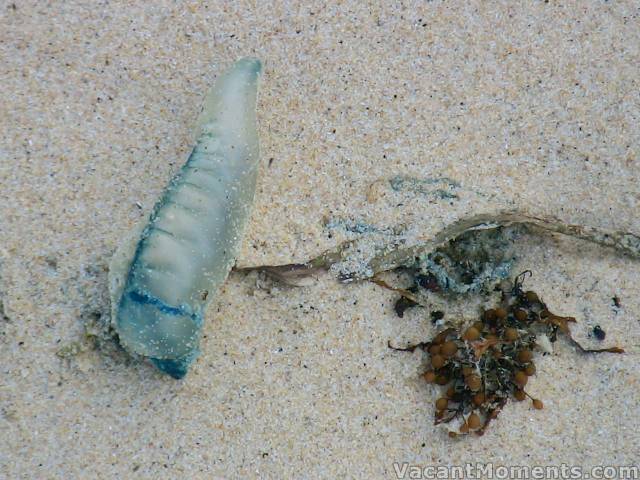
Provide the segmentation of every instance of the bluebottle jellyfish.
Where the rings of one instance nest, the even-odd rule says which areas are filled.
[[[157,368],[175,378],[183,378],[199,352],[199,344],[205,311],[234,264],[253,203],[259,159],[259,145],[256,122],[256,103],[261,64],[257,59],[245,58],[240,60],[218,79],[208,95],[196,126],[196,143],[187,161],[169,183],[145,224],[123,242],[111,261],[110,270],[110,288],[112,307],[112,322],[122,345],[129,351],[150,359]]]

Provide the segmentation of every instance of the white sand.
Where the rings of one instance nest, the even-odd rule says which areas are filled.
[[[351,1],[300,5],[263,2],[199,4],[166,1],[101,3],[17,1],[0,5],[0,293],[8,320],[0,319],[0,478],[394,478],[393,462],[442,465],[479,461],[505,465],[625,465],[640,459],[640,298],[640,263],[577,242],[547,238],[532,243],[522,265],[535,271],[530,283],[558,313],[577,316],[576,336],[586,341],[589,328],[598,323],[607,331],[606,344],[626,346],[628,355],[583,356],[561,340],[554,355],[542,359],[528,390],[545,401],[545,410],[535,411],[526,403],[510,404],[484,437],[453,441],[431,423],[437,390],[420,381],[424,358],[390,351],[386,342],[422,341],[433,332],[424,312],[414,310],[399,320],[391,310],[395,296],[371,284],[339,285],[326,275],[311,289],[256,289],[256,276],[232,275],[208,314],[201,356],[185,380],[176,382],[147,365],[102,351],[88,351],[64,362],[55,353],[81,336],[84,317],[93,311],[108,312],[105,266],[124,233],[149,211],[167,181],[189,154],[193,126],[203,95],[215,76],[241,55],[258,55],[265,63],[259,111],[263,161],[255,210],[239,265],[301,261],[337,245],[346,235],[324,228],[326,218],[360,219],[382,227],[403,224],[429,236],[453,218],[510,207],[561,217],[564,221],[640,233],[640,84],[640,29],[637,2],[488,2],[416,2],[401,6]],[[457,201],[390,191],[384,180],[398,174],[426,177],[448,176],[462,183]],[[617,311],[610,300],[617,295],[623,305]]]

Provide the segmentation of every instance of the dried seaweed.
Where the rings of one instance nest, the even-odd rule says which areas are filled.
[[[491,421],[496,418],[509,399],[520,401],[530,397],[534,408],[543,409],[542,401],[531,397],[525,389],[529,377],[535,374],[534,352],[538,347],[539,338],[550,338],[555,340],[558,330],[584,353],[608,352],[613,353],[624,353],[623,349],[616,347],[596,349],[585,348],[572,337],[569,324],[575,322],[574,317],[564,317],[553,314],[535,292],[522,290],[523,276],[518,276],[510,289],[503,290],[501,301],[495,308],[484,311],[478,320],[465,328],[447,328],[437,334],[429,341],[402,348],[388,347],[401,351],[413,351],[418,347],[429,354],[431,367],[422,375],[425,380],[442,386],[446,394],[436,400],[435,424],[454,424],[455,428],[450,430],[450,436],[466,435],[470,433],[483,434]]]
[[[458,324],[443,330],[430,340],[403,348],[389,346],[395,350],[412,351],[418,348],[429,352],[431,367],[423,376],[427,381],[446,387],[445,395],[436,401],[435,423],[449,425],[452,437],[472,433],[483,434],[511,398],[520,401],[529,397],[534,408],[543,409],[543,401],[530,397],[525,389],[528,377],[535,374],[534,351],[547,349],[560,332],[583,353],[624,353],[620,347],[591,349],[584,347],[572,337],[570,327],[577,320],[552,313],[534,291],[523,291],[521,287],[528,271],[509,282],[519,236],[524,233],[541,233],[566,235],[607,247],[633,258],[640,258],[640,237],[634,234],[566,224],[556,219],[538,217],[515,212],[506,212],[495,215],[480,215],[454,222],[430,239],[422,239],[410,245],[404,237],[387,238],[385,243],[378,243],[367,236],[346,242],[304,264],[258,267],[266,273],[291,285],[299,284],[302,278],[329,269],[343,282],[368,280],[401,294],[393,309],[401,318],[407,309],[421,305],[428,306],[425,297],[435,292],[450,303],[459,298],[469,299],[470,295],[492,297],[498,284],[501,297],[495,308],[484,311],[479,320],[463,329]],[[403,288],[390,285],[382,276],[388,271],[407,272],[414,283]],[[604,332],[594,332],[598,339],[604,339]],[[443,318],[441,313],[434,320],[439,323]]]

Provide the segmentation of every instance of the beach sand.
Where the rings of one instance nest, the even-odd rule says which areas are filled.
[[[169,179],[186,159],[193,143],[192,129],[205,92],[219,74],[240,56],[258,56],[265,63],[258,110],[262,157],[256,203],[237,265],[248,266],[304,261],[349,239],[348,222],[359,222],[382,229],[402,226],[429,237],[457,218],[509,208],[553,216],[569,223],[640,233],[640,84],[640,21],[637,2],[397,2],[291,2],[161,2],[2,2],[0,16],[0,298],[0,478],[396,478],[394,463],[437,467],[479,462],[502,466],[558,466],[637,465],[640,457],[640,329],[640,262],[582,242],[548,236],[523,241],[520,268],[534,271],[526,286],[537,291],[557,314],[576,316],[575,337],[594,347],[589,331],[598,323],[607,333],[604,344],[625,346],[627,355],[582,355],[561,337],[552,355],[541,357],[527,389],[546,404],[539,412],[527,402],[510,403],[484,436],[451,439],[433,423],[433,404],[440,390],[423,383],[426,356],[392,351],[386,345],[424,341],[435,332],[425,309],[413,309],[398,319],[392,308],[397,295],[368,282],[342,285],[326,274],[308,288],[289,288],[252,274],[232,273],[207,313],[201,355],[184,381],[176,381],[106,345],[61,360],[56,352],[82,339],[86,320],[108,315],[107,264],[122,237],[148,214]],[[447,177],[460,183],[454,199],[441,198],[418,190],[393,190],[387,180],[399,175],[422,179]]]

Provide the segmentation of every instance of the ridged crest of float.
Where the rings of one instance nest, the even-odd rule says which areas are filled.
[[[209,303],[233,266],[253,202],[259,155],[256,115],[257,88],[261,67],[259,60],[246,58],[240,60],[218,80],[207,97],[196,127],[196,144],[188,160],[171,181],[156,204],[146,224],[122,244],[111,263],[110,278],[113,323],[122,345],[131,352],[150,358],[158,368],[177,378],[182,378],[197,355],[204,314]]]

